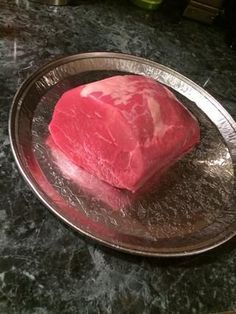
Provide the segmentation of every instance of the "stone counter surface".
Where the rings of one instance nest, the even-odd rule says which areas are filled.
[[[99,51],[114,51],[128,53],[148,58],[173,68],[196,82],[217,98],[236,119],[236,54],[224,44],[224,32],[220,27],[203,25],[181,18],[180,7],[173,1],[169,1],[158,11],[151,13],[137,8],[127,1],[88,1],[79,1],[72,6],[62,7],[50,7],[22,0],[0,0],[0,7],[0,313],[33,313],[37,314],[52,313],[115,313],[153,314],[160,313],[213,313],[236,310],[236,239],[212,251],[195,257],[172,259],[159,259],[130,256],[102,247],[71,230],[48,211],[31,192],[22,179],[15,165],[10,148],[7,128],[9,109],[15,92],[24,79],[40,66],[56,57],[82,52]]]

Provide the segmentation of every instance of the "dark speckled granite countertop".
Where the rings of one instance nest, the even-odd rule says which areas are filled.
[[[171,67],[195,81],[215,96],[236,119],[236,54],[225,46],[223,39],[224,35],[221,28],[205,26],[192,21],[181,19],[176,1],[172,1],[172,8],[165,6],[159,11],[151,13],[141,10],[124,1],[78,1],[77,5],[65,7],[49,7],[20,0],[0,0],[0,205],[0,313],[141,313],[214,313],[223,311],[236,310],[236,244],[235,239],[219,248],[203,255],[182,259],[150,259],[126,255],[103,248],[80,236],[64,225],[41,204],[31,192],[22,179],[17,170],[11,154],[7,129],[8,113],[12,99],[21,82],[39,66],[56,57],[80,52],[97,51],[119,51],[145,57]]]

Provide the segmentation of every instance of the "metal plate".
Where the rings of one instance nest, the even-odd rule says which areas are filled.
[[[106,245],[126,252],[152,256],[178,256],[196,254],[217,246],[234,236],[236,232],[235,182],[236,134],[236,125],[232,118],[216,100],[196,84],[173,70],[156,63],[137,57],[113,53],[86,53],[62,58],[44,66],[24,82],[14,99],[10,115],[9,128],[12,149],[19,169],[30,186],[43,203],[63,220],[80,232]],[[48,126],[55,104],[63,92],[75,86],[120,73],[133,73],[148,76],[172,88],[181,100],[197,117],[201,126],[201,143],[197,148],[160,177],[146,184],[144,189],[135,194],[120,190],[100,181],[69,162],[61,152],[53,145],[48,132]]]

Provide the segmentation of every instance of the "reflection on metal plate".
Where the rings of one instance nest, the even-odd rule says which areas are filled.
[[[178,256],[196,254],[217,246],[234,236],[236,231],[235,178],[236,139],[235,122],[217,101],[196,84],[174,71],[159,64],[137,57],[113,53],[90,53],[66,57],[52,62],[39,70],[24,82],[14,99],[10,115],[9,128],[12,148],[17,163],[25,179],[39,198],[56,214],[75,229],[106,245],[130,253],[154,256]],[[48,134],[48,127],[55,104],[63,92],[75,86],[114,75],[132,73],[149,76],[171,88],[177,96],[197,117],[201,126],[201,143],[193,152],[172,166],[170,170],[158,177],[152,178],[143,189],[134,194],[110,186],[75,166],[57,148]]]

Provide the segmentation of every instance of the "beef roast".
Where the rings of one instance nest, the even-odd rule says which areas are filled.
[[[69,159],[92,174],[116,187],[135,191],[140,187],[156,172],[161,170],[180,158],[195,146],[201,136],[198,123],[194,117],[177,99],[172,92],[163,85],[149,78],[136,75],[126,75],[124,76],[116,76],[74,88],[64,93],[57,103],[53,115],[49,128],[53,140]]]
[[[81,168],[75,165],[58,147],[52,140],[50,135],[45,142],[50,150],[52,159],[62,174],[64,178],[68,179],[76,185],[78,189],[80,189],[86,194],[93,196],[96,200],[100,200],[111,208],[115,210],[128,207],[131,203],[135,194],[129,192],[125,190],[121,190],[116,188],[94,176]]]

